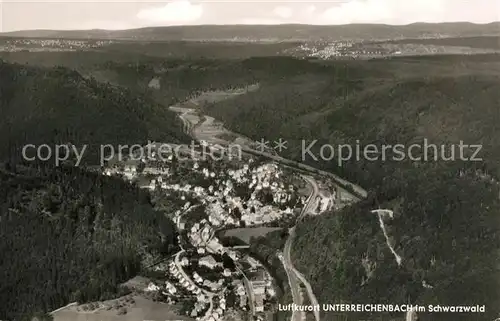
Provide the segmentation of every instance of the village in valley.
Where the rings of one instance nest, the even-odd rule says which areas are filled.
[[[248,251],[252,238],[244,242],[241,236],[249,231],[258,232],[262,236],[273,231],[285,231],[294,226],[307,204],[312,216],[344,205],[349,201],[338,196],[334,186],[321,182],[321,193],[314,195],[311,183],[295,170],[253,155],[234,157],[225,148],[206,143],[202,144],[205,149],[193,150],[178,148],[167,153],[155,143],[150,142],[148,150],[152,153],[140,158],[134,157],[109,161],[103,169],[103,175],[118,175],[144,189],[149,190],[155,206],[167,213],[177,226],[179,251],[165,261],[152,263],[152,270],[163,277],[162,281],[152,281],[145,291],[156,294],[163,302],[181,305],[180,314],[201,321],[217,321],[235,313],[245,313],[257,320],[264,320],[276,310],[279,300],[277,285],[268,268]],[[209,144],[210,157],[204,154]],[[224,159],[213,157],[225,154]]]

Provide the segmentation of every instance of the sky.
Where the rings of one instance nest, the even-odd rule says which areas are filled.
[[[247,1],[225,0],[164,0],[153,1],[131,0],[109,0],[105,1],[93,0],[0,0],[0,32],[37,29],[126,29],[155,26],[215,24],[272,24],[295,23],[325,25],[334,25],[354,23],[381,23],[398,25],[416,22],[445,22],[466,21],[478,23],[487,23],[500,20],[500,0],[337,0],[315,1],[265,1],[261,0]]]

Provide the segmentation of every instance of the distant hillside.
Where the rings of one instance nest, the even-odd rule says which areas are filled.
[[[99,82],[93,78],[83,78],[79,73],[61,67],[48,69],[11,64],[0,62],[0,109],[2,116],[0,127],[1,144],[0,155],[2,159],[21,157],[21,149],[24,144],[42,144],[71,143],[80,148],[85,144],[89,145],[88,156],[95,156],[99,150],[97,146],[106,144],[119,145],[132,145],[138,143],[146,143],[148,139],[171,142],[187,141],[187,137],[183,134],[175,114],[170,112],[167,108],[157,104],[149,96],[135,92],[125,88]]]
[[[12,37],[27,37],[87,39],[107,39],[150,40],[162,41],[173,40],[237,40],[246,41],[250,40],[269,41],[306,41],[352,39],[387,39],[433,37],[438,36],[467,36],[496,35],[500,34],[500,23],[498,22],[483,25],[461,22],[456,23],[440,23],[436,24],[418,23],[401,26],[374,24],[358,24],[331,26],[297,25],[216,25],[192,26],[153,27],[137,29],[116,31],[102,30],[61,31],[51,30],[34,30],[5,33],[0,35]]]
[[[481,37],[460,37],[456,38],[452,37],[448,38],[430,39],[409,39],[389,41],[384,43],[397,44],[418,44],[425,45],[448,46],[454,46],[476,48],[481,48],[500,49],[500,40],[499,36],[483,36]]]

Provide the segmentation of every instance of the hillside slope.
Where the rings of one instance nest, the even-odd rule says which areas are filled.
[[[71,143],[80,148],[88,143],[87,164],[95,164],[101,144],[127,144],[143,143],[150,139],[172,142],[187,141],[174,114],[156,103],[146,95],[139,95],[125,88],[99,83],[94,78],[86,79],[76,72],[63,68],[44,69],[0,62],[0,192],[0,319],[15,320],[32,320],[33,315],[41,315],[75,301],[103,300],[123,293],[118,285],[139,273],[144,264],[169,254],[176,249],[176,232],[174,224],[161,212],[155,210],[148,193],[118,178],[112,178],[71,166],[54,166],[53,159],[45,162],[23,162],[21,150],[25,144],[54,144]]]
[[[30,320],[34,314],[43,314],[75,301],[84,302],[108,299],[123,292],[117,285],[140,273],[143,260],[154,259],[171,253],[176,247],[176,233],[174,224],[162,213],[154,211],[146,192],[141,191],[118,178],[110,178],[72,168],[44,168],[34,169],[5,167],[0,172],[0,250],[2,257],[0,264],[0,318],[10,320]]]
[[[187,141],[174,114],[156,103],[148,95],[140,95],[125,88],[98,82],[92,78],[84,78],[76,72],[60,67],[48,69],[0,62],[0,110],[3,118],[0,124],[1,147],[0,156],[19,157],[21,147],[28,143],[37,145],[41,144],[72,143],[80,148],[85,144],[89,145],[89,154],[97,155],[100,145],[110,144],[115,145],[121,144],[130,145],[147,142],[147,139],[172,142]]]
[[[304,223],[298,230],[298,237],[294,249],[294,258],[299,266],[313,281],[320,297],[325,301],[405,303],[409,301],[415,304],[470,305],[487,304],[488,315],[419,314],[420,320],[482,320],[496,317],[500,277],[498,247],[500,243],[499,160],[498,146],[499,96],[497,89],[500,79],[493,77],[462,76],[403,82],[354,98],[324,118],[324,124],[331,132],[323,141],[335,144],[355,144],[355,140],[378,146],[401,144],[405,145],[422,144],[423,138],[438,146],[446,146],[446,157],[451,156],[450,147],[463,141],[467,144],[482,144],[481,156],[485,161],[470,162],[457,159],[452,161],[390,161],[370,161],[366,160],[346,162],[338,172],[359,182],[371,190],[371,196],[367,201],[341,213],[325,215]],[[385,222],[394,249],[404,259],[400,268],[387,246],[377,218],[369,211],[377,208],[387,208],[395,210],[396,218]],[[336,164],[323,164],[334,171]]]
[[[490,71],[485,71],[469,57],[455,58],[448,61],[442,56],[436,65],[433,58],[418,61],[418,74],[407,73],[410,64],[420,59],[368,62],[355,67],[366,70],[365,76],[353,72],[337,75],[325,80],[316,74],[300,86],[292,85],[298,78],[286,79],[280,84],[261,86],[261,91],[207,108],[209,112],[225,121],[228,126],[257,140],[263,137],[272,141],[280,137],[289,141],[286,156],[301,160],[302,141],[319,140],[311,152],[318,157],[321,144],[350,144],[354,149],[359,140],[360,149],[369,144],[378,146],[402,144],[407,147],[413,144],[423,144],[424,139],[438,146],[445,145],[445,156],[449,157],[452,144],[479,144],[483,146],[479,156],[482,161],[461,161],[457,150],[454,160],[439,159],[434,162],[431,149],[428,162],[409,159],[395,160],[390,151],[384,159],[373,160],[353,157],[339,167],[336,159],[328,161],[306,157],[305,161],[312,165],[336,172],[370,190],[368,199],[339,213],[327,213],[303,222],[298,228],[296,241],[293,247],[293,260],[311,282],[321,303],[366,303],[467,305],[486,304],[487,314],[433,314],[419,313],[419,320],[431,321],[458,320],[488,320],[498,317],[498,288],[500,284],[500,256],[498,250],[500,242],[500,155],[498,147],[500,113],[499,74],[494,74],[498,57],[489,61]],[[402,258],[402,266],[398,265],[386,242],[377,217],[369,212],[377,208],[389,208],[395,211],[394,220],[384,219],[391,245]],[[324,314],[324,320],[357,320],[361,319],[402,320],[402,314],[329,314]],[[346,90],[334,91],[340,84],[349,84]],[[417,150],[414,157],[423,156],[423,150]],[[473,150],[466,150],[465,155],[470,157]],[[381,72],[377,77],[377,67]]]

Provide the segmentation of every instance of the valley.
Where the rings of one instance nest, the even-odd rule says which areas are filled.
[[[499,120],[500,53],[496,42],[498,24],[414,24],[402,26],[353,24],[345,26],[181,26],[112,31],[25,31],[0,35],[0,251],[5,259],[0,262],[0,319],[28,321],[56,320],[315,321],[489,321],[500,317],[499,301],[500,187]],[[483,312],[378,311],[361,308],[352,310],[279,309],[292,306],[399,306],[486,307]],[[28,146],[66,146],[70,152],[64,161],[41,155]],[[453,146],[481,146],[477,162],[451,152]],[[341,146],[355,152],[343,158]],[[395,145],[414,154],[398,154]],[[103,146],[114,153],[103,158]]]

